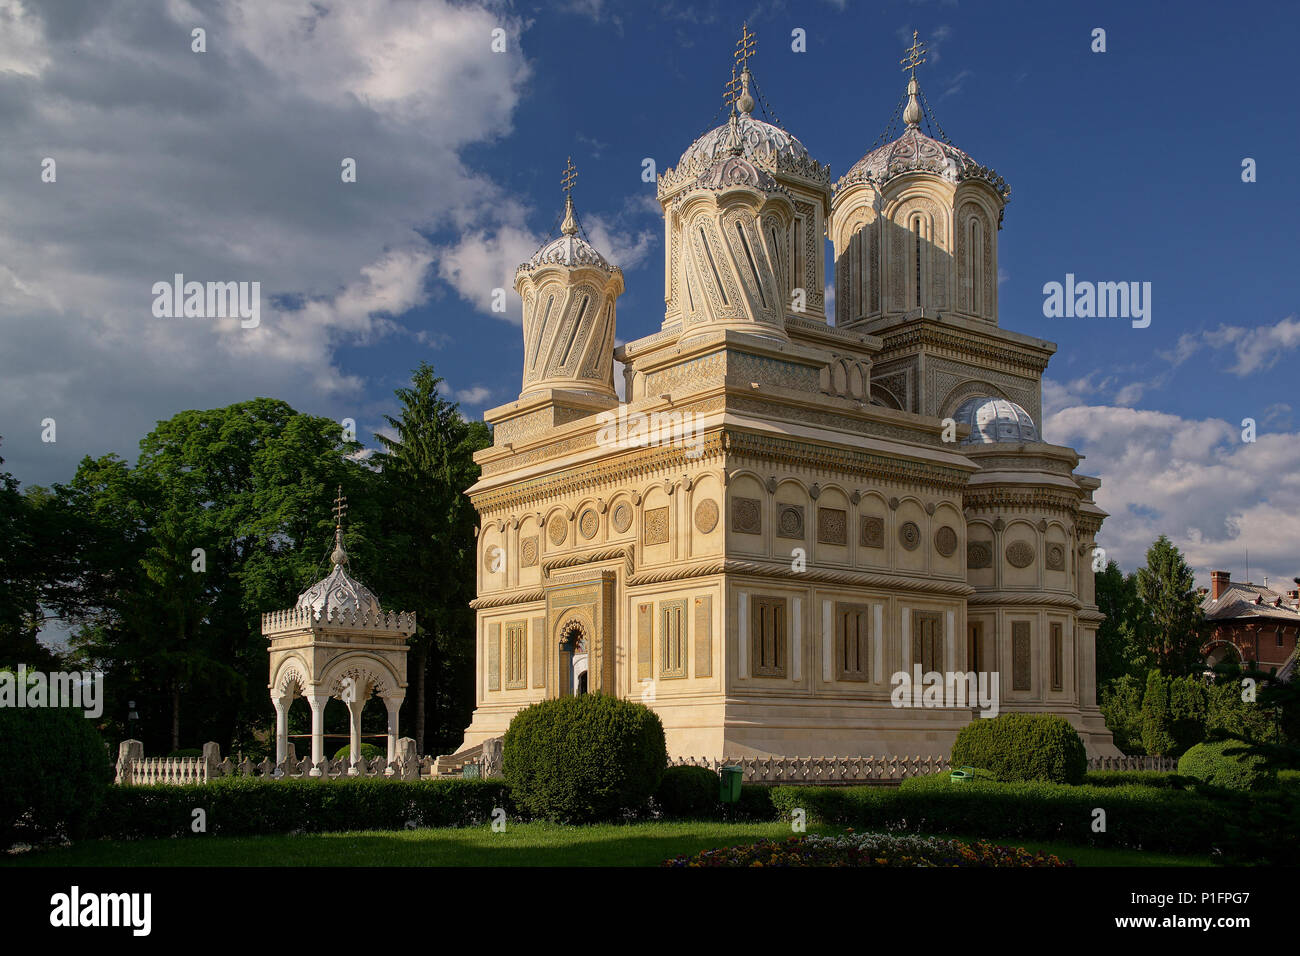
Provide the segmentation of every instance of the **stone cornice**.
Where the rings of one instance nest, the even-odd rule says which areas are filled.
[[[874,360],[879,364],[922,351],[968,364],[981,361],[999,369],[1039,376],[1047,366],[1054,349],[1049,343],[1034,344],[1036,340],[1008,342],[999,340],[1010,336],[977,331],[930,319],[919,319],[875,332],[883,341],[883,348]]]
[[[644,570],[633,575],[626,581],[629,587],[726,574],[756,576],[786,581],[874,588],[922,593],[961,596],[971,595],[974,591],[965,581],[914,578],[877,572],[811,567],[797,572],[788,561],[772,562],[742,558],[714,558],[706,561]]]
[[[1002,606],[1035,607],[1057,607],[1079,612],[1084,607],[1076,596],[1067,592],[1034,591],[1030,592],[1014,591],[979,591],[968,598],[967,602],[969,607]]]
[[[1077,522],[1082,520],[1079,514],[1079,498],[1068,493],[1044,488],[1018,486],[1014,487],[998,486],[991,488],[983,487],[967,488],[963,498],[964,510],[975,513],[990,512],[998,513],[1011,509],[1030,511],[1045,510],[1061,511],[1074,517]]]

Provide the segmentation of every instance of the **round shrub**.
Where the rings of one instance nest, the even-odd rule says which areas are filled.
[[[720,779],[717,773],[705,767],[693,766],[674,766],[666,768],[661,782],[654,794],[654,801],[665,817],[672,819],[705,819],[717,816],[720,804]]]
[[[0,707],[0,851],[18,842],[35,843],[62,838],[75,839],[86,834],[102,804],[114,773],[108,750],[91,721],[79,710],[64,708],[30,708]]]
[[[367,760],[370,760],[376,757],[387,755],[387,750],[366,742],[360,744],[361,757]],[[336,752],[333,759],[336,760],[345,760],[351,758],[350,745],[345,745]]]
[[[950,759],[953,766],[970,766],[991,772],[998,781],[1039,780],[1072,784],[1081,783],[1087,770],[1087,754],[1082,740],[1068,721],[1057,715],[1010,713],[991,719],[977,718],[959,732],[953,746]]]
[[[1248,791],[1271,787],[1275,782],[1275,774],[1267,768],[1263,757],[1244,753],[1231,753],[1227,751],[1243,751],[1247,745],[1235,740],[1219,740],[1200,743],[1187,750],[1180,758],[1177,766],[1178,774],[1193,777],[1211,785],[1233,790]]]
[[[645,705],[602,694],[587,694],[542,701],[517,713],[503,738],[503,773],[517,804],[534,817],[571,824],[616,819],[630,811],[640,811],[661,782],[667,760],[665,737],[659,717]]]

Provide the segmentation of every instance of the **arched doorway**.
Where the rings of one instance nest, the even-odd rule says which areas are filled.
[[[561,696],[584,694],[588,692],[588,671],[589,649],[587,639],[582,627],[575,622],[567,625],[562,631],[559,646],[559,669],[562,679]]]

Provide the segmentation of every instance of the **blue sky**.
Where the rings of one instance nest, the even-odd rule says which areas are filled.
[[[1300,575],[1300,416],[1290,380],[1300,344],[1294,55],[1300,16],[1293,4],[1101,3],[700,3],[446,4],[440,0],[63,2],[0,1],[0,203],[0,455],[23,482],[66,481],[82,454],[127,454],[152,423],[182,410],[274,394],[311,413],[356,418],[363,441],[393,407],[391,395],[422,357],[432,362],[470,415],[516,397],[522,353],[515,295],[505,316],[490,312],[491,289],[511,286],[514,267],[557,225],[560,171],[570,154],[581,172],[574,198],[590,238],[626,271],[617,324],[620,341],[655,332],[662,318],[663,225],[641,169],[648,156],[661,172],[714,123],[742,19],[758,36],[753,73],[776,115],[837,177],[871,147],[898,104],[906,81],[898,62],[915,29],[930,49],[917,77],[951,141],[1003,175],[1013,189],[1000,237],[1000,325],[1059,343],[1044,384],[1044,435],[1088,456],[1079,470],[1102,476],[1103,544],[1130,570],[1158,532],[1175,538],[1206,583],[1211,566],[1241,575],[1248,546],[1255,581]],[[258,279],[268,300],[259,330],[150,317],[150,285],[179,271],[198,279]],[[1126,320],[1044,318],[1042,285],[1065,278],[1152,283],[1152,326],[1134,330]],[[339,182],[339,158],[357,158],[358,183]],[[59,160],[57,185],[38,181],[43,156]],[[58,420],[58,442],[41,443],[39,422]],[[1258,182],[1242,183],[1242,158],[1256,159]],[[207,30],[207,52],[190,49],[192,27]],[[490,52],[490,31],[506,30],[507,52]],[[1241,442],[1241,420],[1257,420],[1258,441]],[[1095,27],[1106,29],[1106,53],[1090,51]],[[793,29],[806,30],[807,52],[791,51]]]

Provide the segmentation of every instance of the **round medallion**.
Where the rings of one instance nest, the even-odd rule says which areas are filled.
[[[789,537],[801,537],[803,532],[802,525],[802,513],[794,507],[787,507],[780,512],[779,523],[781,535]]]
[[[1035,555],[1035,547],[1024,541],[1017,541],[1010,544],[1006,550],[1006,559],[1014,568],[1025,568],[1033,563]]]
[[[697,530],[706,534],[712,531],[716,527],[719,516],[719,511],[717,503],[710,499],[703,501],[696,507],[694,517]]]
[[[491,573],[497,572],[501,570],[504,562],[504,552],[497,546],[493,545],[485,548],[483,560],[485,570]]]
[[[914,550],[919,546],[921,539],[920,531],[918,525],[910,520],[902,524],[899,529],[899,537],[901,545],[907,550]]]
[[[958,540],[957,535],[954,529],[948,526],[943,526],[935,533],[935,547],[937,552],[944,557],[949,557],[956,551]]]
[[[579,518],[579,529],[583,537],[589,539],[593,537],[598,529],[598,518],[595,511],[591,509],[586,509]]]
[[[1048,569],[1057,571],[1064,570],[1065,564],[1065,550],[1063,546],[1059,544],[1053,544],[1048,546],[1046,557],[1046,562]]]
[[[557,512],[550,519],[547,526],[548,536],[551,543],[557,546],[563,544],[567,536],[567,523],[562,513]]]
[[[530,567],[536,565],[538,556],[538,546],[536,537],[527,538],[522,544],[521,549],[521,564],[525,567]]]
[[[611,518],[614,529],[619,533],[623,533],[627,531],[632,522],[632,513],[630,508],[625,504],[620,504],[614,510]]]

